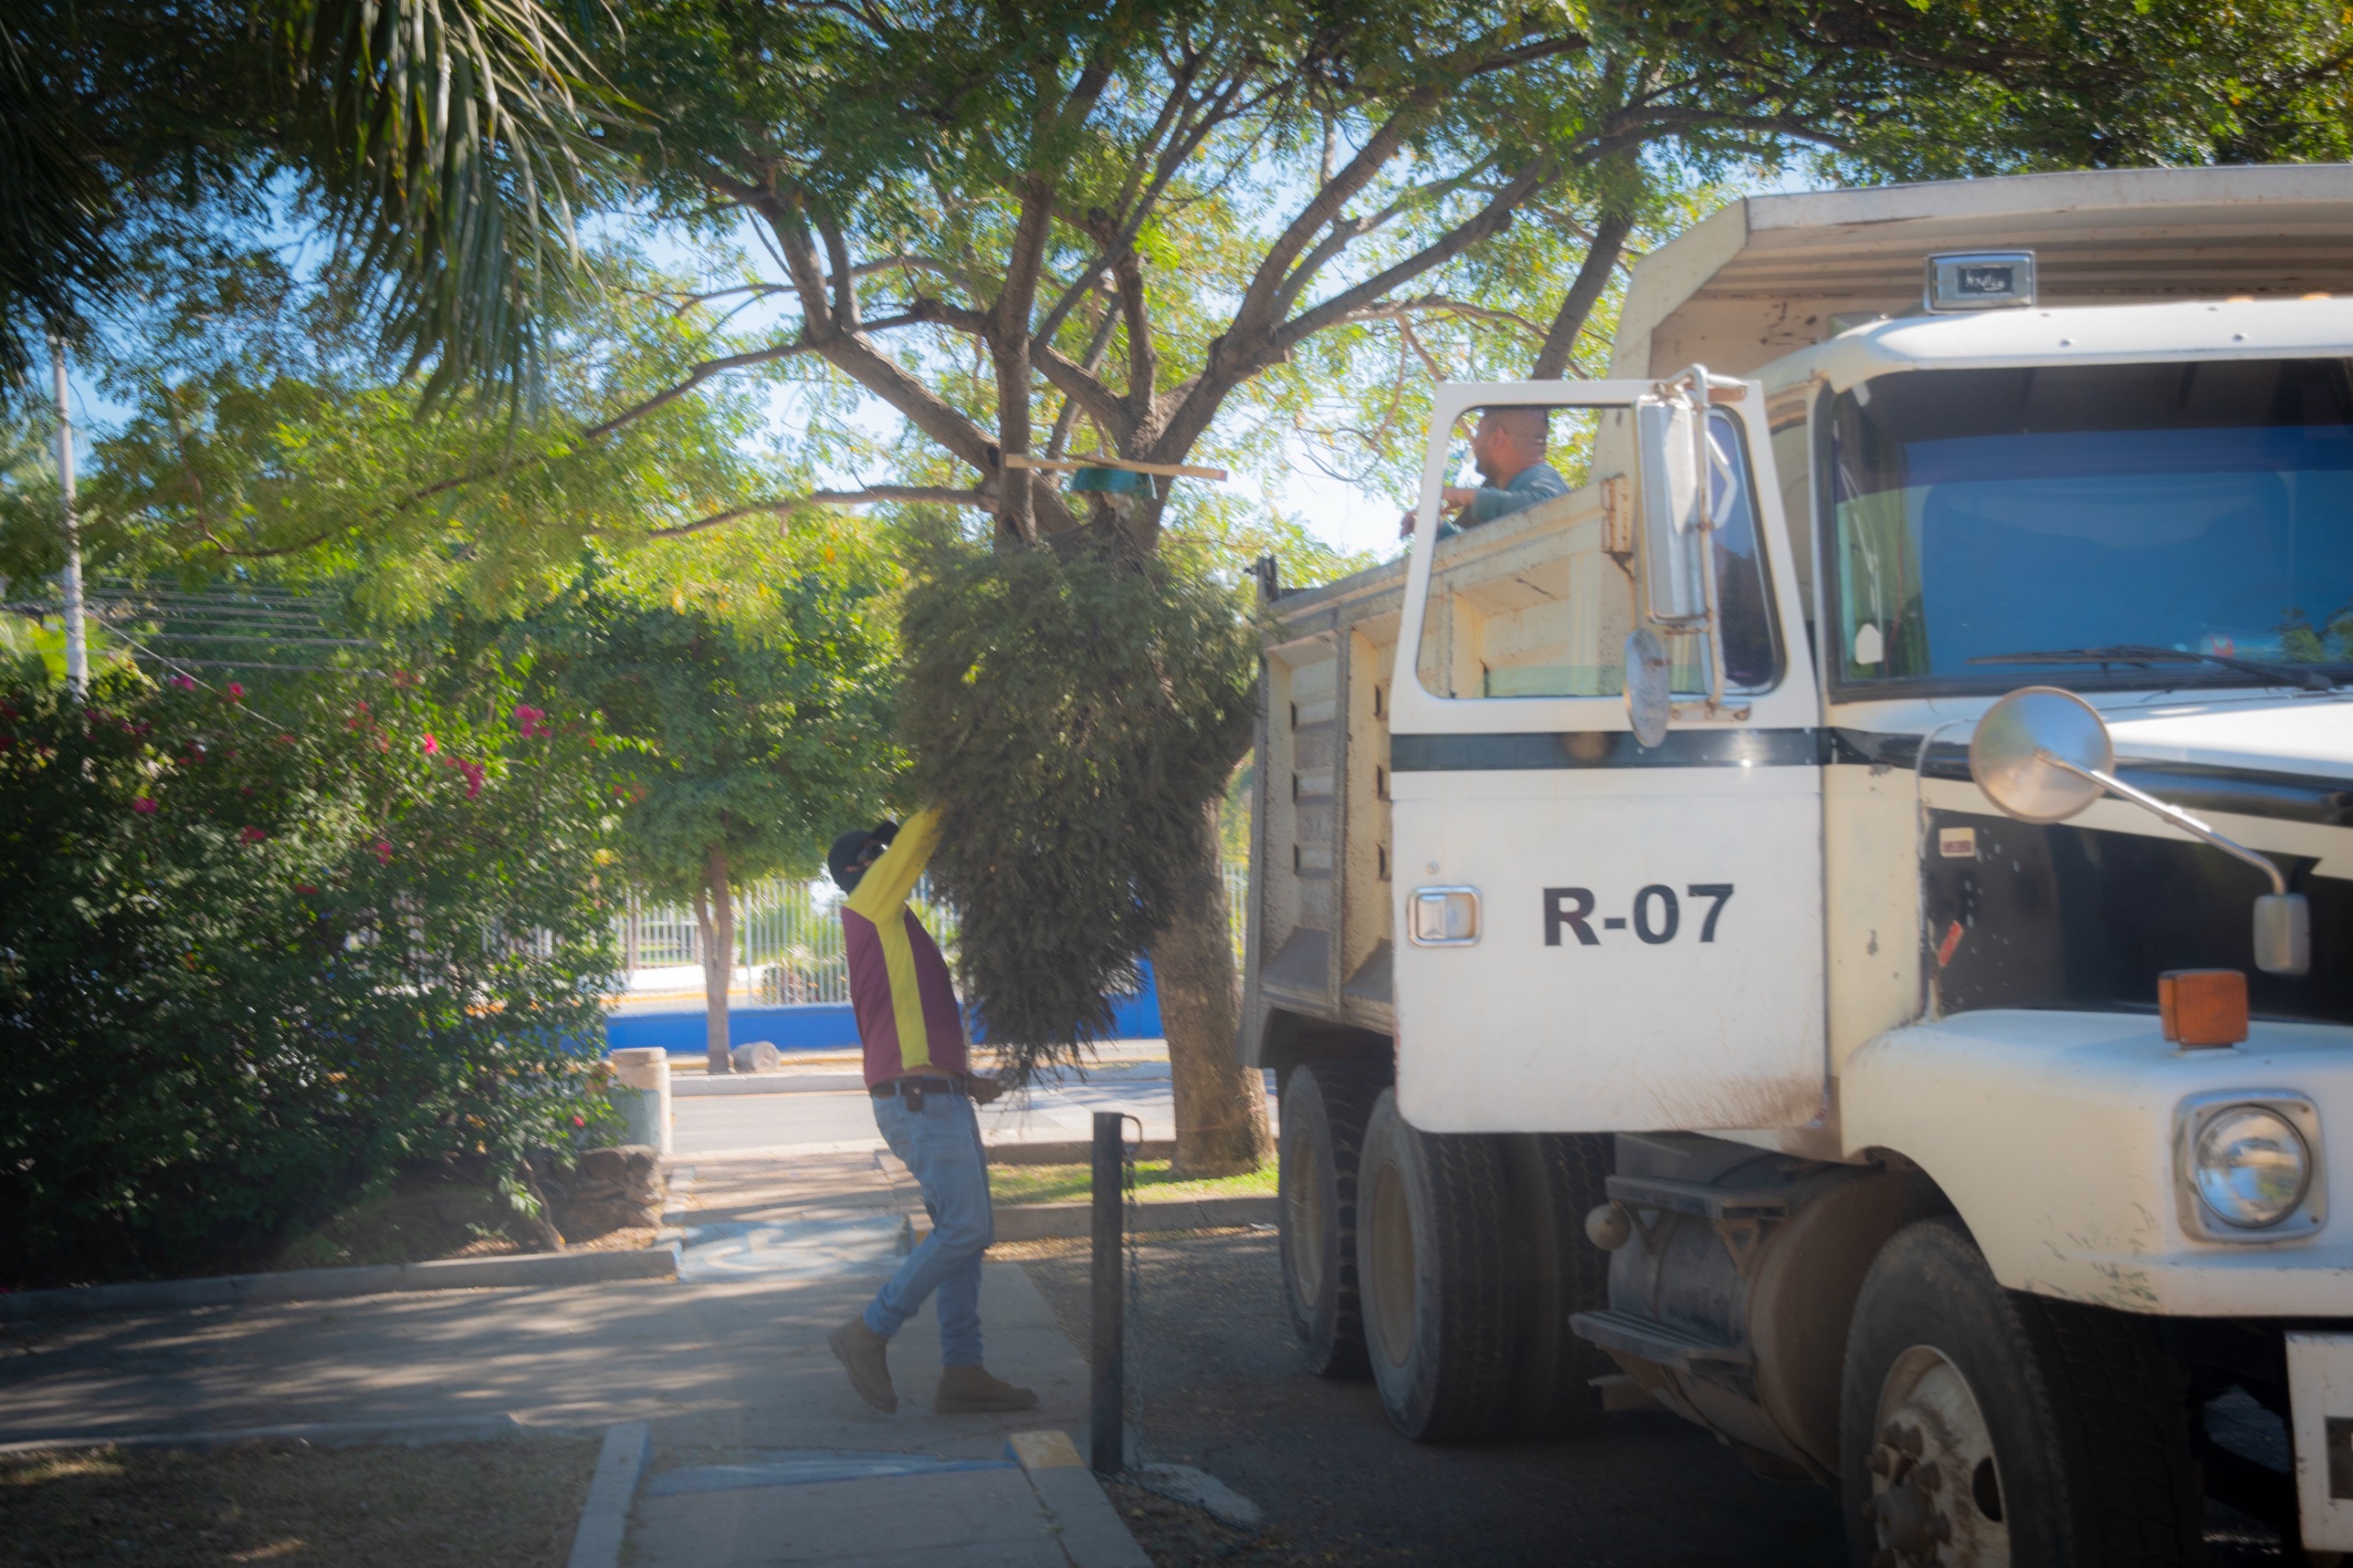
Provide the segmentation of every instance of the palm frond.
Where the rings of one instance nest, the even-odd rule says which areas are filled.
[[[278,37],[296,85],[294,128],[363,288],[381,291],[386,346],[426,377],[428,402],[470,385],[526,404],[537,399],[542,369],[545,307],[581,284],[584,264],[575,227],[583,203],[608,176],[588,129],[593,117],[620,109],[580,42],[540,0],[278,0]]]

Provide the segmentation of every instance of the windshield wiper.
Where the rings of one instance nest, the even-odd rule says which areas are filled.
[[[2205,664],[2261,676],[2268,684],[2290,685],[2315,691],[2332,690],[2339,684],[2338,679],[2316,668],[2279,665],[2215,653],[2180,650],[2155,645],[2124,644],[2091,648],[2009,653],[1975,657],[1965,661],[1971,665],[2094,664],[2108,665]]]

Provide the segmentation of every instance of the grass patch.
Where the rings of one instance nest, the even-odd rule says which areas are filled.
[[[991,1165],[989,1176],[993,1199],[998,1205],[1082,1200],[1091,1196],[1091,1166],[1085,1165]],[[1206,1179],[1178,1179],[1171,1172],[1171,1161],[1138,1161],[1136,1170],[1139,1197],[1145,1200],[1272,1195],[1277,1192],[1277,1168],[1271,1162],[1256,1170],[1230,1176]]]
[[[594,1439],[521,1438],[426,1446],[334,1449],[249,1444],[222,1449],[110,1448],[0,1455],[0,1568],[126,1568],[265,1564],[271,1568],[563,1568],[599,1448]]]

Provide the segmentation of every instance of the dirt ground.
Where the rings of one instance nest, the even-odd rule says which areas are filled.
[[[1449,1568],[1574,1563],[1583,1568],[1834,1568],[1847,1560],[1836,1503],[1826,1490],[1760,1480],[1705,1432],[1662,1412],[1619,1415],[1595,1438],[1441,1447],[1413,1445],[1391,1429],[1370,1382],[1328,1382],[1301,1369],[1281,1306],[1276,1241],[1270,1231],[1227,1232],[1155,1236],[1142,1244],[1142,1312],[1130,1318],[1130,1356],[1142,1361],[1141,1426],[1151,1460],[1197,1464],[1256,1502],[1267,1517],[1260,1535],[1228,1529],[1198,1512],[1122,1485],[1111,1489],[1122,1514],[1160,1568],[1233,1563],[1271,1568],[1314,1564],[1442,1564]],[[1082,1355],[1088,1343],[1087,1253],[1083,1243],[1026,1246],[1020,1258]],[[2281,1562],[2275,1537],[2218,1507],[2208,1540],[2213,1568]]]
[[[599,1449],[595,1440],[545,1438],[426,1446],[314,1449],[301,1444],[245,1445],[216,1449],[165,1448],[87,1449],[0,1456],[0,1568],[193,1568],[265,1562],[278,1568],[559,1568],[564,1562]]]

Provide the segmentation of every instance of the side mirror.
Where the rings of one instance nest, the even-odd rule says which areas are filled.
[[[1745,392],[1739,382],[1711,380],[1704,367],[1694,365],[1635,403],[1642,472],[1643,576],[1647,619],[1668,632],[1697,633],[1705,639],[1709,675],[1707,700],[1711,713],[1722,707],[1725,687],[1712,534],[1718,519],[1730,515],[1743,481],[1743,469],[1714,428],[1710,398],[1736,399]]]
[[[2303,895],[2288,892],[2284,876],[2272,860],[2231,840],[2183,809],[2149,795],[2115,778],[2112,740],[2098,711],[2072,692],[2050,687],[2027,687],[2006,695],[1981,718],[1970,744],[1970,772],[1983,793],[2004,813],[2022,821],[2045,824],[2069,820],[2109,793],[2130,801],[2268,874],[2273,891],[2255,900],[2253,938],[2256,966],[2265,972],[2295,975],[2310,970],[2309,907]]]
[[[1646,399],[1636,406],[1641,451],[1644,581],[1650,619],[1671,627],[1704,625],[1708,610],[1705,564],[1708,467],[1702,454],[1707,411],[1704,402],[1685,396]]]

